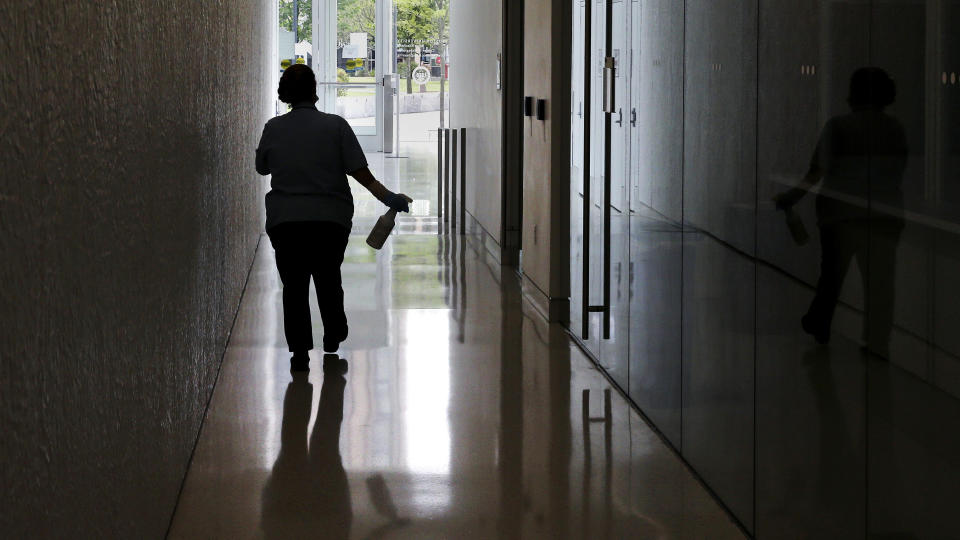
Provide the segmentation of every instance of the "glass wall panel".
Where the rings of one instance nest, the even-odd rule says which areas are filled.
[[[377,69],[376,63],[377,9],[376,0],[336,0],[336,62],[327,66],[328,72],[324,74],[324,81],[340,83],[329,87],[327,92],[334,101],[336,113],[344,117],[358,135],[376,135],[377,91],[376,77]]]
[[[821,276],[821,256],[831,257],[838,237],[845,242],[866,242],[866,229],[844,225],[845,218],[821,223],[823,208],[847,204],[843,195],[829,193],[821,183],[809,194],[809,182],[822,180],[821,163],[835,163],[831,127],[851,111],[846,101],[850,72],[867,62],[868,27],[863,23],[869,13],[867,2],[836,3],[813,0],[762,0],[759,32],[758,167],[757,375],[757,505],[756,530],[758,537],[782,534],[785,530],[798,537],[863,537],[865,513],[863,490],[865,459],[865,362],[854,339],[862,329],[860,276],[855,262],[838,280],[845,283],[829,301],[814,291]],[[802,322],[832,326],[830,347],[820,346],[805,330]],[[775,204],[790,197],[790,204]],[[840,272],[832,268],[827,276]]]
[[[958,288],[958,228],[956,146],[958,81],[950,75],[958,70],[960,6],[956,1],[930,1],[924,2],[874,2],[871,7],[870,65],[878,67],[864,80],[865,94],[860,100],[869,103],[869,117],[868,152],[869,233],[865,323],[861,339],[868,357],[868,463],[867,492],[869,533],[879,536],[911,535],[923,538],[960,537],[960,526],[955,519],[954,487],[960,480],[960,393],[955,383],[960,351],[954,346],[958,332],[956,298],[944,297]]]
[[[683,206],[684,221],[697,232],[686,233],[683,247],[682,360],[683,454],[747,529],[752,531],[754,510],[754,367],[755,294],[754,261],[756,197],[756,73],[757,5],[730,0],[693,0],[686,2]]]
[[[630,380],[629,395],[676,447],[681,447],[680,353],[682,241],[681,228],[683,120],[682,94],[671,89],[681,87],[683,78],[683,5],[669,0],[651,0],[640,2],[635,0],[632,4],[631,129],[630,261],[629,366]]]
[[[450,127],[449,114],[451,76],[458,68],[451,66],[449,31],[449,0],[430,0],[426,2],[394,2],[393,14],[396,43],[395,67],[390,67],[391,71],[398,74],[397,93],[394,106],[397,140],[406,144],[434,140],[439,127]],[[478,44],[463,40],[462,46],[476,49]],[[463,99],[472,100],[476,97],[462,92]],[[471,36],[461,36],[466,39],[475,39]],[[460,69],[472,69],[469,65]]]
[[[626,217],[627,231],[614,229],[611,261],[629,288],[611,296],[628,299],[626,354],[618,342],[599,339],[601,314],[591,314],[589,350],[617,383],[629,379],[628,394],[707,483],[745,529],[760,538],[957,538],[960,527],[953,518],[955,486],[960,480],[960,218],[960,0],[761,0],[753,4],[732,1],[599,0],[586,4],[594,10],[590,123],[579,117],[583,66],[575,67],[572,116],[573,331],[579,334],[578,303],[583,255],[584,134],[591,136],[590,205],[590,304],[601,303],[603,157],[612,156],[613,206]],[[609,3],[620,6],[629,25],[620,61],[628,63],[616,87],[624,112],[624,138],[604,140],[600,100],[603,27],[595,19]],[[623,167],[628,182],[621,196],[617,176]]]

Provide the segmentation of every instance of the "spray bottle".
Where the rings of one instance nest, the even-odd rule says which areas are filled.
[[[394,227],[397,210],[390,209],[385,214],[380,217],[370,233],[366,241],[368,245],[377,250],[381,249]]]

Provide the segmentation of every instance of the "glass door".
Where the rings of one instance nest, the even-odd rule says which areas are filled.
[[[412,143],[436,141],[437,128],[449,127],[450,52],[449,43],[449,0],[419,0],[415,2],[396,2],[394,11],[396,42],[394,59],[397,76],[397,122],[397,140],[401,143]]]
[[[571,327],[600,365],[626,390],[628,383],[629,293],[629,194],[627,190],[631,119],[629,106],[631,46],[630,2],[607,0],[573,0],[572,75],[573,81],[571,135],[572,168],[571,195]]]
[[[389,58],[392,41],[390,18],[393,3],[389,0],[313,0],[314,34],[316,38],[313,48],[318,82],[319,109],[345,118],[354,130],[363,148],[368,151],[382,151],[384,103],[383,77],[390,68]]]
[[[630,2],[618,0],[606,0],[604,41],[608,59],[604,66],[613,65],[613,72],[606,71],[613,80],[613,96],[604,107],[602,118],[604,149],[609,163],[600,172],[605,183],[601,208],[610,216],[601,222],[607,229],[603,249],[610,252],[604,254],[603,273],[599,276],[604,294],[601,298],[606,305],[609,321],[600,320],[601,348],[600,363],[625,391],[628,387],[629,367],[629,287],[630,273],[629,240],[629,194],[627,188],[629,176],[631,63],[632,53],[630,38]]]

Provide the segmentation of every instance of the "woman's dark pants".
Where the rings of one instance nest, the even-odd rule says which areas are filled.
[[[862,338],[868,347],[875,352],[886,355],[893,326],[896,254],[902,227],[899,221],[876,219],[869,222],[858,222],[854,221],[820,227],[821,255],[820,275],[815,296],[806,315],[815,330],[829,335],[835,311],[850,264],[855,257],[864,288],[864,325]]]
[[[308,351],[313,348],[312,326],[309,303],[309,285],[311,277],[313,278],[326,341],[338,343],[347,338],[348,328],[343,302],[343,293],[340,269],[349,236],[349,229],[334,222],[315,221],[311,222],[287,222],[274,226],[267,232],[275,251],[277,268],[283,285],[283,305],[285,334],[290,352]]]

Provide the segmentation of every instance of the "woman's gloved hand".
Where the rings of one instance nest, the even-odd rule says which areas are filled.
[[[385,198],[384,203],[391,209],[400,212],[409,212],[409,203],[413,202],[413,199],[402,193],[392,193]]]

